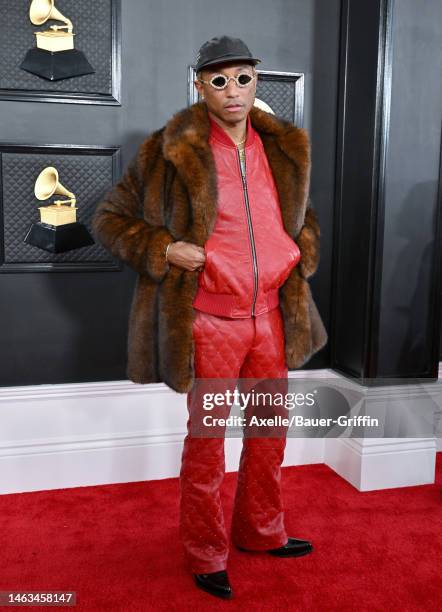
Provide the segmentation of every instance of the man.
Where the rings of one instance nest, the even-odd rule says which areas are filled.
[[[257,76],[255,66],[259,62],[240,39],[224,36],[207,41],[198,51],[196,86],[204,100],[176,114],[166,125],[145,140],[121,180],[98,206],[92,223],[96,238],[111,252],[139,272],[129,322],[127,377],[137,383],[164,382],[175,391],[187,394],[188,421],[180,477],[180,532],[186,556],[197,585],[213,595],[230,599],[232,592],[227,572],[228,541],[219,493],[224,470],[224,438],[193,436],[201,415],[201,405],[197,400],[195,381],[202,379],[287,379],[288,368],[298,368],[327,343],[327,334],[312,297],[307,279],[316,271],[319,260],[319,228],[315,212],[308,204],[310,173],[310,145],[306,131],[254,107]],[[231,538],[239,550],[263,551],[286,557],[305,555],[313,549],[309,541],[287,537],[280,492],[280,466],[284,456],[285,437],[262,438],[244,438],[236,492]]]

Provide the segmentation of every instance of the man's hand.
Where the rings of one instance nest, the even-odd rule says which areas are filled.
[[[168,262],[172,264],[190,271],[200,270],[204,267],[205,259],[205,253],[204,248],[198,246],[192,243],[181,241],[176,241],[171,244],[168,250],[167,257]]]

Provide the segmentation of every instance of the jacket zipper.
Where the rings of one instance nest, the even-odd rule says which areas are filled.
[[[252,317],[255,316],[255,307],[257,295],[258,287],[258,270],[256,252],[253,230],[251,216],[249,201],[248,196],[247,184],[245,174],[242,167],[240,153],[238,147],[237,148],[238,161],[242,180],[244,197],[246,206],[247,218],[248,223],[249,235],[252,251],[253,264],[254,274],[254,294],[252,308]],[[245,153],[244,151],[244,164],[246,167]]]

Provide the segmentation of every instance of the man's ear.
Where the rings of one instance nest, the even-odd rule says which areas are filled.
[[[200,95],[203,95],[203,85],[199,82],[198,78],[198,74],[194,81],[194,84],[197,90]]]
[[[202,86],[199,82],[195,81],[194,81],[197,91],[200,95],[201,99],[204,99],[203,87]]]

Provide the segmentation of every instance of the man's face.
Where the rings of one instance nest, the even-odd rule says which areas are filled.
[[[195,85],[200,93],[204,96],[208,109],[214,115],[226,123],[234,124],[245,119],[253,106],[256,92],[256,78],[246,87],[239,87],[234,80],[230,80],[228,84],[224,89],[220,90],[215,89],[208,83],[201,83],[195,80]],[[221,74],[227,77],[232,76],[237,76],[244,72],[252,76],[256,73],[252,64],[242,63],[228,62],[209,67],[203,70],[200,77],[205,81],[209,81],[214,75]]]

